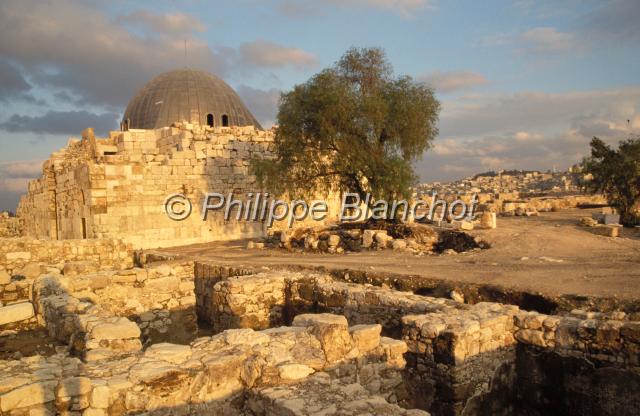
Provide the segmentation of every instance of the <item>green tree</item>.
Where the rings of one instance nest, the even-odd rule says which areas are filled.
[[[592,178],[584,183],[586,189],[594,193],[599,192],[605,195],[610,205],[616,208],[620,214],[622,224],[629,226],[640,224],[640,219],[637,211],[640,204],[640,138],[630,139],[621,141],[617,150],[613,149],[599,138],[595,137],[590,141],[591,155],[583,160],[584,173],[591,174]]]
[[[429,87],[407,76],[395,77],[383,50],[378,48],[352,48],[333,66],[323,70],[304,83],[281,95],[275,138],[275,157],[271,159],[257,159],[252,161],[252,171],[260,184],[272,193],[280,194],[285,192],[294,197],[312,196],[320,192],[334,191],[358,193],[363,200],[367,192],[374,198],[409,198],[411,186],[417,181],[412,165],[430,146],[438,131],[436,126],[440,105]]]

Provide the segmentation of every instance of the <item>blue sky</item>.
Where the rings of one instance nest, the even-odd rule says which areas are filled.
[[[277,0],[113,2],[3,0],[0,7],[0,210],[14,208],[29,179],[39,175],[42,161],[88,125],[103,133],[116,128],[127,101],[146,80],[161,72],[186,65],[215,73],[233,86],[264,126],[274,123],[279,94],[335,62],[348,47],[383,46],[397,74],[407,74],[433,86],[443,106],[439,125],[441,134],[416,167],[423,181],[455,179],[485,170],[505,168],[542,169],[569,167],[588,152],[588,141],[594,134],[612,143],[640,132],[640,55],[637,46],[640,39],[640,4],[637,0],[481,1],[397,0]],[[184,59],[184,39],[189,47]]]

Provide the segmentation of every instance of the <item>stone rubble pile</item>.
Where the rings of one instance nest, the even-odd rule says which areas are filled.
[[[419,224],[408,225],[402,224],[385,229],[353,228],[343,228],[335,227],[327,229],[301,228],[279,231],[261,241],[248,241],[247,249],[282,248],[292,251],[320,252],[334,254],[349,252],[359,252],[365,250],[381,250],[385,249],[421,255],[436,252],[442,253],[449,249],[459,252],[470,250],[476,248],[488,248],[488,244],[476,240],[463,232]],[[468,237],[472,243],[463,247],[451,242],[451,235]],[[495,228],[495,214],[477,222],[488,228]]]

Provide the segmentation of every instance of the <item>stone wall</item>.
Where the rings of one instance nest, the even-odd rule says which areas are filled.
[[[16,237],[20,235],[20,227],[19,220],[17,217],[9,215],[9,212],[0,212],[0,238],[12,237]]]
[[[246,237],[262,236],[266,230],[262,221],[237,221],[233,209],[230,221],[223,221],[223,210],[209,212],[206,222],[201,219],[203,201],[208,192],[217,192],[226,195],[232,192],[237,199],[246,200],[248,192],[259,193],[255,179],[249,172],[249,161],[255,157],[271,157],[274,135],[273,131],[259,131],[252,126],[242,127],[208,127],[178,122],[175,126],[153,130],[135,130],[111,132],[109,138],[95,138],[91,129],[84,130],[82,140],[71,140],[67,147],[53,154],[43,166],[43,177],[30,183],[28,194],[22,198],[18,208],[18,213],[25,235],[38,238],[65,239],[118,237],[140,249],[169,246]],[[167,217],[164,207],[166,198],[173,194],[182,194],[192,202],[192,214],[187,218],[178,222]]]
[[[68,264],[65,268],[65,285],[69,293],[78,298],[87,300],[99,306],[106,312],[114,316],[126,317],[139,326],[143,343],[171,342],[187,343],[195,338],[197,331],[194,288],[194,262],[171,261],[152,263],[143,268],[134,268],[117,271],[97,271],[93,273],[87,273],[85,267],[82,274],[73,273],[74,264]]]
[[[75,240],[54,241],[50,240],[37,240],[29,238],[0,238],[0,329],[24,329],[37,326],[37,320],[32,302],[36,296],[33,290],[36,279],[43,274],[50,273],[57,276],[71,262],[83,265],[83,270],[115,269],[132,267],[133,261],[133,253],[130,247],[118,240],[109,239]]]
[[[117,239],[63,240],[59,241],[36,239],[24,237],[20,238],[0,238],[0,267],[7,271],[11,276],[20,274],[26,266],[30,266],[35,263],[41,263],[45,265],[57,265],[60,269],[66,262],[90,260],[97,262],[103,269],[122,269],[132,267],[133,263],[133,252],[131,246]]]
[[[621,388],[617,377],[612,383],[598,379],[591,363],[614,368],[634,379],[638,377],[638,321],[621,321],[625,314],[617,313],[604,315],[576,313],[561,317],[522,311],[517,306],[483,302],[471,305],[368,285],[338,282],[323,274],[290,272],[282,270],[255,272],[196,264],[196,303],[200,319],[211,323],[217,332],[233,327],[260,328],[289,323],[302,313],[328,312],[344,315],[351,325],[379,323],[386,335],[404,339],[408,346],[405,386],[409,391],[409,407],[418,407],[440,415],[512,414],[525,408],[518,405],[518,398],[528,393],[518,386],[524,382],[530,392],[535,391],[537,381],[550,382],[552,376],[530,374],[532,363],[522,358],[532,354],[555,354],[558,361],[578,359],[587,369],[574,376],[567,389],[574,385],[583,385],[584,376],[597,380],[600,397],[610,402],[599,407],[617,409],[613,414],[633,413],[639,407],[632,401],[626,402],[604,392],[611,388]],[[546,371],[550,366],[534,362]]]
[[[570,356],[582,358],[604,363],[611,366],[622,366],[640,367],[640,322],[608,319],[604,319],[595,314],[589,317],[569,316],[558,317],[531,312],[523,313],[516,316],[515,325],[517,330],[514,335],[520,343],[559,353],[565,356]]]
[[[403,342],[380,337],[380,326],[348,328],[344,317],[329,315],[307,315],[299,317],[292,327],[284,327],[258,332],[249,329],[229,330],[213,337],[199,338],[189,345],[157,344],[126,358],[83,363],[76,358],[57,355],[47,358],[37,356],[14,361],[0,362],[0,415],[17,415],[55,412],[60,414],[83,411],[83,415],[130,414],[144,412],[152,414],[190,414],[201,413],[231,415],[240,413],[260,415],[278,409],[293,415],[305,415],[313,413],[304,404],[345,407],[345,414],[357,414],[356,409],[364,409],[370,414],[427,415],[419,411],[407,411],[385,400],[394,396],[393,383],[379,377],[385,373],[375,370],[383,368],[396,375],[389,380],[396,380],[404,362],[402,355],[407,349]],[[342,403],[331,403],[325,393],[338,397],[337,388],[350,397]],[[357,377],[367,374],[371,383],[350,383],[349,377]],[[288,389],[279,393],[270,387],[281,385]],[[380,394],[370,393],[382,385],[387,385]],[[355,371],[340,371],[352,365]]]

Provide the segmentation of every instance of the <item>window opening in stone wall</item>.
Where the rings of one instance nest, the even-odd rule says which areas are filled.
[[[213,127],[214,125],[214,118],[213,114],[208,114],[207,117],[207,124],[209,127]]]
[[[226,115],[222,115],[222,126],[227,127],[229,126],[229,120],[227,115],[225,114]]]

